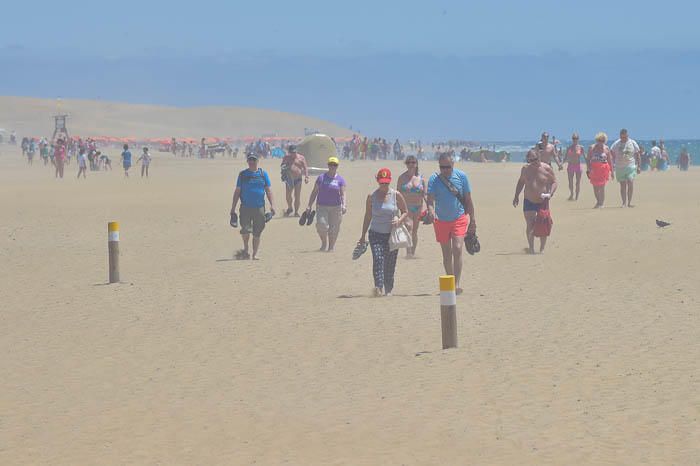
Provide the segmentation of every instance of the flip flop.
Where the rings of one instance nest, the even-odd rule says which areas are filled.
[[[313,210],[308,214],[306,224],[308,226],[312,225],[315,215],[315,210]]]
[[[236,213],[232,213],[230,217],[230,226],[234,228],[237,228],[238,226],[238,217]]]
[[[236,252],[235,257],[236,259],[241,260],[246,260],[250,259],[250,254],[242,250],[240,250]]]
[[[465,237],[465,244],[467,252],[471,255],[473,255],[480,252],[480,244],[477,237],[475,233],[468,233]]]
[[[306,225],[308,213],[305,209],[301,215],[300,219],[299,220],[299,225],[302,226]]]
[[[365,253],[368,247],[368,242],[363,242],[365,243],[358,243],[354,249],[353,252],[352,256],[353,260],[356,260]]]

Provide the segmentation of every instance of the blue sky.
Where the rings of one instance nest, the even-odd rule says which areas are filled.
[[[34,49],[52,49],[56,47],[56,24],[62,24],[61,41],[65,47],[87,53],[130,55],[159,50],[180,54],[210,55],[229,52],[262,51],[282,53],[341,53],[396,52],[446,54],[505,54],[538,53],[560,50],[576,53],[600,50],[683,49],[700,45],[699,2],[670,0],[662,1],[541,0],[521,1],[488,0],[468,1],[398,1],[356,0],[351,2],[299,1],[145,1],[124,0],[117,2],[71,1],[52,1],[8,2],[2,7],[2,16],[18,19],[4,22],[0,31],[0,46],[19,45]]]
[[[173,2],[128,0],[111,2],[68,1],[9,2],[0,12],[4,17],[0,31],[0,58],[8,67],[0,76],[0,94],[96,98],[177,105],[238,105],[266,107],[320,117],[376,134],[431,138],[464,137],[491,139],[526,137],[544,127],[561,135],[572,127],[588,132],[607,125],[637,127],[645,136],[698,137],[700,98],[696,83],[700,68],[700,5],[689,1],[507,1],[499,0],[463,2],[451,1],[222,1]],[[35,68],[62,69],[50,80],[35,75]],[[191,72],[196,68],[216,70],[211,73]],[[171,72],[177,73],[177,82],[170,84]]]

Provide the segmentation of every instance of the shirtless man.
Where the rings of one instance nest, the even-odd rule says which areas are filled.
[[[546,164],[548,164],[551,168],[553,159],[557,163],[559,170],[563,170],[563,166],[559,158],[556,148],[554,144],[549,143],[549,136],[547,132],[543,132],[541,136],[541,140],[536,146],[538,153],[540,161]]]
[[[294,212],[294,217],[299,217],[299,211],[301,195],[302,179],[308,184],[309,180],[308,168],[305,157],[301,154],[297,153],[295,144],[288,147],[288,154],[283,157],[281,165],[282,171],[282,176],[286,189],[286,197],[288,208],[283,215],[288,216]],[[295,205],[292,209],[292,201]]]
[[[581,158],[585,156],[584,148],[579,143],[579,135],[575,132],[572,136],[572,143],[566,150],[565,160],[567,163],[567,171],[570,194],[569,201],[574,200],[574,175],[576,179],[575,194],[575,200],[578,200],[580,191],[580,184],[582,175],[581,164]]]
[[[537,213],[542,207],[546,208],[549,201],[556,191],[557,187],[556,177],[552,168],[548,165],[541,162],[538,151],[531,149],[527,155],[527,165],[522,168],[516,187],[515,195],[513,201],[513,206],[517,207],[519,203],[519,196],[524,187],[524,197],[523,208],[526,225],[526,234],[529,246],[527,250],[529,254],[535,254],[534,245],[534,232],[535,220]],[[544,253],[547,237],[540,237],[540,253]]]

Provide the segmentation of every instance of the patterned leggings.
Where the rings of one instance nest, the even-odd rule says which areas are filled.
[[[373,269],[374,283],[376,288],[383,289],[385,293],[389,293],[393,290],[394,284],[394,277],[398,254],[398,250],[390,251],[389,244],[389,240],[390,234],[379,233],[369,230],[369,241],[373,258]]]

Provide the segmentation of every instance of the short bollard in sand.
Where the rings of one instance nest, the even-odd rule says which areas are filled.
[[[119,222],[108,222],[108,242],[109,264],[109,283],[116,283],[120,281],[119,266]]]
[[[441,319],[442,335],[442,343],[443,349],[454,348],[458,347],[456,308],[456,300],[455,277],[452,275],[445,275],[439,277],[440,289]]]

